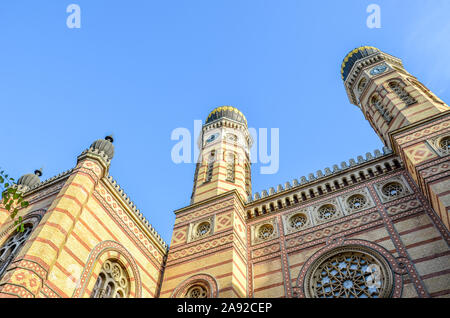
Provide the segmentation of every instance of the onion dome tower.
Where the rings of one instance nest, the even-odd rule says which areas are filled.
[[[390,133],[409,125],[446,111],[449,107],[405,69],[400,59],[371,46],[362,46],[353,50],[346,55],[341,66],[341,74],[348,97],[351,103],[359,107],[364,115],[386,146],[392,149],[392,144]]]
[[[112,136],[106,136],[104,139],[100,139],[95,141],[91,144],[90,149],[92,149],[96,150],[100,152],[104,152],[105,154],[108,158],[110,160],[113,158],[114,154],[114,146],[113,144],[114,140]]]
[[[222,193],[235,189],[240,195],[245,202],[251,193],[250,150],[252,142],[247,126],[247,121],[244,115],[237,108],[230,106],[222,106],[216,108],[208,115],[199,138],[198,143],[200,154],[195,173],[193,193],[192,192],[191,203],[202,201]]]
[[[40,170],[35,170],[34,173],[25,174],[18,179],[17,184],[19,190],[24,192],[30,189],[41,182],[40,178],[42,175],[42,169],[38,169]]]

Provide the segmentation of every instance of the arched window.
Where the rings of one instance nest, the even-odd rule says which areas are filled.
[[[226,161],[227,167],[227,175],[226,180],[232,182],[236,181],[235,180],[235,155],[230,153],[228,154],[227,155]]]
[[[357,89],[360,94],[363,91],[367,84],[367,80],[366,78],[362,78],[358,84]]]
[[[378,165],[376,167],[377,172],[379,175],[383,173],[383,172],[382,168]]]
[[[245,185],[247,193],[248,194],[252,193],[251,192],[250,185],[251,176],[250,172],[250,168],[248,164],[246,164],[245,167]]]
[[[282,203],[279,199],[279,201],[277,201],[278,207],[280,209],[284,208],[283,207]]]
[[[376,95],[371,98],[371,106],[377,110],[388,124],[391,122],[392,118],[392,117],[388,111],[383,105],[380,98]]]
[[[288,198],[285,199],[286,206],[290,206],[290,199]]]
[[[430,90],[428,89],[422,84],[416,80],[412,79],[408,79],[411,83],[417,87],[427,96],[432,100],[440,104],[445,104],[444,102],[439,99],[433,94],[432,94]]]
[[[335,187],[335,189],[340,189],[339,183],[337,181],[333,181],[335,182],[333,183]]]
[[[323,191],[321,187],[320,186],[317,188],[319,195],[323,195]]]
[[[267,214],[267,210],[265,206],[262,206],[262,214]]]
[[[130,287],[128,274],[121,264],[114,260],[106,260],[103,265],[93,289],[91,296],[91,298],[127,298],[129,294]]]
[[[215,152],[213,149],[213,152],[212,150],[208,159],[207,169],[206,174],[205,182],[207,182],[211,181],[213,173],[214,164],[215,160]]]
[[[217,281],[211,276],[207,274],[198,274],[191,277],[176,287],[172,294],[171,298],[218,298],[218,288]]]
[[[346,178],[345,177],[342,179],[344,186],[348,186],[348,182]]]
[[[2,277],[6,270],[8,266],[14,259],[20,250],[26,242],[31,233],[33,228],[31,224],[24,224],[24,232],[19,232],[15,230],[13,234],[9,237],[0,249],[0,277]]]
[[[390,81],[388,85],[403,102],[408,106],[413,104],[417,102],[416,101],[413,97],[412,98],[409,94],[404,88],[404,87],[401,86],[399,81]]]

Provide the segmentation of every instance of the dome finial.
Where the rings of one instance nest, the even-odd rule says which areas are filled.
[[[26,191],[27,190],[40,183],[41,182],[39,177],[42,176],[42,168],[38,170],[33,171],[35,172],[33,173],[25,174],[18,179],[17,184],[19,186]]]
[[[91,144],[90,148],[99,151],[103,151],[110,161],[113,158],[114,154],[114,147],[113,143],[114,139],[113,139],[112,135],[107,135],[104,139],[100,139],[95,141]]]
[[[34,172],[34,174],[38,176],[39,177],[41,177],[43,173],[42,172],[43,168],[41,167],[40,169],[36,169]]]

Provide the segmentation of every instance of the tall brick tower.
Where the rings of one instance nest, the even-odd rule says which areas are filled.
[[[223,106],[215,109],[210,113],[203,127],[201,135],[198,141],[198,146],[201,151],[194,179],[194,187],[192,195],[192,203],[201,201],[231,190],[235,188],[244,201],[251,193],[251,183],[249,150],[251,146],[251,138],[248,131],[246,117],[237,109],[230,106]]]
[[[450,149],[449,118],[449,107],[404,68],[401,60],[374,47],[364,46],[353,50],[345,58],[342,64],[341,73],[348,96],[351,102],[360,108],[364,115],[386,146],[394,150],[403,160],[407,169],[442,220],[449,229],[450,188],[450,178],[448,171]]]
[[[213,297],[218,294],[222,297],[244,297],[248,294],[247,277],[247,240],[244,209],[245,202],[251,193],[250,161],[249,150],[252,142],[247,127],[245,116],[236,108],[229,106],[215,108],[208,116],[199,139],[200,157],[196,168],[191,203],[188,207],[175,211],[176,218],[160,297],[193,297],[204,296]]]

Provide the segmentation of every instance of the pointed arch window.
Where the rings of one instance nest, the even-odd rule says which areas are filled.
[[[33,227],[31,224],[24,224],[24,231],[22,232],[15,231],[6,241],[0,249],[0,278],[5,273],[8,266],[15,258],[23,246],[26,242],[32,231]]]
[[[404,88],[400,83],[399,81],[390,81],[388,85],[393,92],[408,106],[413,104],[416,103],[416,100],[412,97],[410,95]]]
[[[129,295],[129,278],[127,273],[125,269],[117,261],[113,260],[106,260],[98,277],[91,295],[91,298],[127,298]]]

